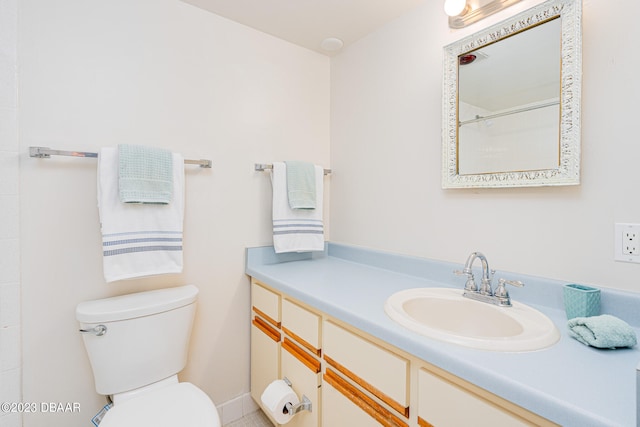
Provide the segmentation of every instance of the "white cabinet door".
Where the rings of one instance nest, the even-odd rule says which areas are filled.
[[[252,398],[262,407],[261,396],[268,385],[273,381],[280,378],[280,349],[281,333],[279,329],[280,325],[280,296],[252,279],[251,288],[252,310],[251,343],[251,367],[250,377]]]
[[[420,369],[418,379],[418,417],[427,423],[420,425],[432,425],[438,427],[464,427],[468,426],[481,427],[510,427],[531,426],[535,425],[515,415],[504,410],[475,394],[471,393],[456,385],[424,369]]]
[[[323,341],[324,361],[335,370],[357,383],[379,399],[395,409],[401,415],[407,416],[409,411],[409,361],[341,327],[330,321],[324,321],[323,326]]]
[[[306,355],[307,359],[303,361],[304,355],[300,355],[303,350],[295,344],[287,340],[285,344],[281,346],[281,373],[283,378],[286,377],[292,384],[293,390],[301,401],[305,395],[311,402],[312,406],[311,412],[306,410],[297,413],[287,425],[293,427],[318,427],[320,407],[319,390],[321,378],[320,375],[320,362],[313,359],[310,355]]]
[[[280,334],[274,329],[265,329],[269,327],[261,323],[259,317],[256,321],[255,317],[251,329],[251,396],[257,403],[261,405],[261,396],[266,387],[273,381],[280,378],[279,374]]]

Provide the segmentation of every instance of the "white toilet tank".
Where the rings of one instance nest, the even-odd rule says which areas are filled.
[[[194,284],[178,287],[137,293],[80,303],[76,310],[76,317],[81,325],[81,330],[90,330],[82,334],[94,375],[96,392],[105,395],[112,395],[145,386],[177,374],[185,367],[198,290]],[[99,333],[105,328],[104,334]]]

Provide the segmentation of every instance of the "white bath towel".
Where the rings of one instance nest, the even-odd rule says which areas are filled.
[[[100,219],[103,245],[103,259],[104,275],[107,282],[146,276],[181,272],[183,264],[182,251],[182,236],[184,212],[184,160],[180,154],[173,153],[173,201],[168,204],[129,204],[120,202],[118,186],[118,149],[109,147],[100,149],[98,160],[98,207]]]
[[[324,172],[322,167],[315,165],[316,195],[316,208],[303,210],[298,209],[294,210],[290,208],[288,200],[286,166],[283,162],[274,162],[272,174],[273,198],[273,238],[275,253],[294,252],[319,251],[324,250],[323,218],[323,180]]]

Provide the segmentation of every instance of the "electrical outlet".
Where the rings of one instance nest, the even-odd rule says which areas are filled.
[[[615,252],[614,259],[618,261],[640,263],[640,224],[617,223],[619,224],[615,224]]]
[[[622,243],[622,250],[624,255],[639,255],[640,253],[638,246],[638,233],[632,228],[623,230]]]

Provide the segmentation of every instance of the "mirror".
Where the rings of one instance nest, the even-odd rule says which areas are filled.
[[[580,181],[581,17],[581,0],[550,0],[491,27],[445,47],[443,101],[443,188],[513,187],[518,186],[574,185]]]

